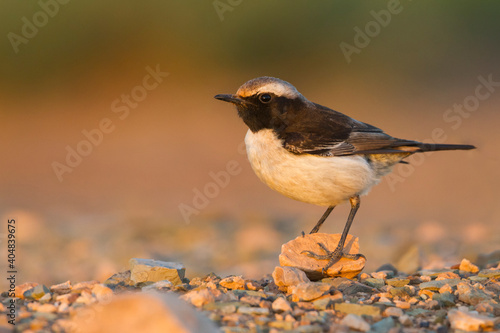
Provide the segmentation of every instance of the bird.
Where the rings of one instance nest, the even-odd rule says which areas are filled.
[[[317,233],[336,205],[350,201],[351,209],[337,247],[333,251],[318,243],[324,254],[304,250],[304,254],[319,260],[329,260],[323,269],[323,273],[336,262],[342,258],[354,259],[367,258],[362,254],[349,254],[344,251],[345,242],[356,213],[360,206],[360,196],[366,195],[373,186],[380,182],[381,178],[391,172],[397,163],[407,163],[404,159],[415,153],[446,150],[465,150],[474,149],[474,145],[425,143],[393,137],[377,127],[354,119],[342,113],[307,100],[292,84],[277,78],[265,76],[252,79],[241,85],[235,94],[217,94],[215,99],[235,104],[239,116],[248,127],[245,139],[247,157],[257,177],[272,189],[290,198],[307,203],[327,207],[325,212],[313,228],[310,233]]]

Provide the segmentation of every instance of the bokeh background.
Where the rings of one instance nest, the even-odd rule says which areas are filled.
[[[281,244],[312,228],[325,209],[291,200],[267,188],[255,177],[240,146],[247,129],[231,106],[212,98],[216,93],[234,93],[246,80],[267,74],[293,83],[307,98],[384,129],[396,137],[428,141],[436,129],[447,139],[443,142],[475,144],[478,150],[429,154],[413,160],[413,167],[399,165],[393,178],[386,179],[365,198],[350,232],[360,237],[361,250],[368,258],[368,272],[385,263],[397,264],[405,254],[418,253],[424,268],[456,263],[462,256],[474,260],[477,255],[500,249],[499,154],[500,87],[495,86],[489,96],[464,115],[452,113],[457,121],[446,121],[447,110],[466,101],[471,102],[482,77],[500,81],[499,3],[495,1],[376,1],[309,2],[299,1],[94,1],[3,1],[0,7],[0,164],[1,268],[6,262],[6,224],[8,218],[16,218],[18,282],[35,281],[47,284],[105,278],[128,267],[129,258],[138,257],[184,262],[188,277],[215,272],[220,275],[237,274],[258,278],[273,271]],[[81,162],[59,180],[53,168],[54,161],[65,165],[68,146],[74,149],[86,138],[82,132],[94,130],[107,117],[114,126]],[[122,119],[111,105],[122,96],[140,92],[148,67],[170,73]],[[337,207],[321,231],[332,233],[341,232],[350,207]],[[224,186],[214,186],[212,175],[225,171],[229,163],[238,170]],[[377,23],[373,15],[389,8],[398,9],[384,24]],[[362,46],[347,59],[340,45],[357,46]],[[210,196],[204,200],[195,194],[208,189]],[[368,40],[355,35],[371,28]],[[28,22],[39,24],[31,31]],[[188,206],[195,209],[182,215]]]

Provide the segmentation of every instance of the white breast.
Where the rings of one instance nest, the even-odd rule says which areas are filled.
[[[268,128],[255,133],[248,131],[245,140],[248,158],[253,169],[259,178],[270,187],[288,197],[297,200],[322,206],[334,206],[347,200],[352,196],[366,194],[372,186],[376,184],[379,180],[366,160],[361,156],[326,157],[307,154],[297,155],[284,149],[281,142],[273,131]]]

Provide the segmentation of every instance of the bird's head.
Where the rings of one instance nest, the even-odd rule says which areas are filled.
[[[235,94],[220,94],[215,96],[216,99],[232,103],[236,106],[239,115],[252,132],[256,132],[262,129],[271,128],[271,129],[283,126],[286,121],[287,115],[291,110],[299,109],[308,102],[297,90],[294,86],[287,82],[274,77],[259,77],[246,82],[238,90]]]

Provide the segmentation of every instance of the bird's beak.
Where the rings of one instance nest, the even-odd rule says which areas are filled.
[[[245,100],[242,99],[236,95],[228,94],[219,94],[215,96],[214,97],[214,98],[220,100],[232,103],[236,105],[241,105],[245,104]]]

